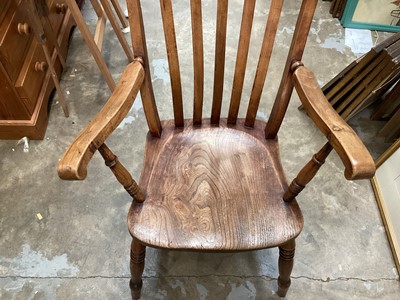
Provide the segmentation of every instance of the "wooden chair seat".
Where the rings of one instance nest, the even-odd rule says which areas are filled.
[[[226,126],[226,120],[222,120],[219,126],[208,125],[209,121],[204,122],[202,126],[191,126],[188,120],[183,128],[176,128],[173,120],[162,122],[163,130],[161,138],[147,137],[143,171],[139,185],[146,194],[146,200],[142,203],[133,202],[128,218],[129,229],[132,236],[145,244],[163,248],[235,251],[267,248],[276,246],[296,237],[303,227],[303,217],[296,201],[287,203],[281,199],[288,186],[281,166],[277,139],[266,140],[264,134],[265,123],[257,120],[255,128],[247,128],[243,126],[244,120],[240,120],[236,126]]]

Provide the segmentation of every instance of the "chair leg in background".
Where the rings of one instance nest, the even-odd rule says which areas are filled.
[[[134,300],[139,299],[141,294],[142,282],[142,276],[144,268],[145,258],[146,247],[142,244],[134,239],[133,239],[131,244],[130,261],[130,267],[131,275],[130,286],[132,298]]]
[[[293,268],[295,249],[295,241],[294,239],[290,241],[279,247],[279,260],[278,264],[279,270],[278,285],[278,289],[277,294],[281,297],[285,297],[288,290],[290,286],[291,282],[290,276]]]

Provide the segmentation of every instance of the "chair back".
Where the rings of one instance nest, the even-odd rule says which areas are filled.
[[[300,61],[316,6],[318,0],[304,0],[302,4],[280,87],[275,102],[266,130],[266,137],[275,138],[286,111],[287,106],[293,89],[290,67],[293,61]],[[145,82],[141,90],[143,104],[150,131],[153,136],[159,136],[162,130],[154,97],[148,60],[144,26],[140,0],[127,0],[127,4],[130,20],[132,42],[135,55],[142,57],[146,71]],[[272,52],[284,0],[271,0],[268,16],[266,20],[265,30],[246,115],[245,125],[252,128],[255,122]],[[184,125],[184,115],[182,93],[182,85],[172,1],[168,0],[159,0],[159,6],[156,0],[149,0],[154,2],[154,7],[161,10],[162,20],[169,67],[175,126],[180,127]],[[236,124],[241,101],[250,43],[256,0],[244,0],[240,32],[227,120],[228,124]],[[219,124],[221,113],[224,85],[228,14],[228,0],[217,0],[216,26],[212,107],[209,117],[212,124]],[[190,0],[194,77],[193,112],[192,117],[194,125],[201,125],[203,117],[204,77],[204,57],[203,34],[202,0]]]

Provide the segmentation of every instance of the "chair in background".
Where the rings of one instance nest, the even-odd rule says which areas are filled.
[[[46,62],[36,62],[35,66],[35,70],[39,71],[43,71],[49,68],[58,96],[59,102],[63,110],[65,116],[69,117],[69,110],[62,91],[51,57],[50,46],[55,48],[58,57],[62,67],[65,67],[65,59],[62,54],[61,50],[48,18],[50,14],[49,8],[44,0],[27,0],[25,6],[22,8],[26,10],[26,15],[28,16],[30,28],[27,23],[23,24],[19,24],[19,30],[28,31],[32,30],[37,41],[42,47]]]
[[[279,247],[279,264],[278,295],[285,296],[289,287],[295,249],[295,239],[303,228],[303,217],[295,198],[315,175],[333,148],[338,153],[344,165],[346,179],[371,178],[375,171],[374,163],[367,150],[355,133],[331,107],[321,91],[314,74],[300,62],[318,0],[303,0],[276,100],[267,123],[255,120],[284,0],[271,0],[265,33],[246,118],[238,118],[238,114],[249,48],[249,43],[256,0],[245,0],[244,3],[231,100],[227,118],[221,117],[228,10],[228,0],[218,0],[213,100],[210,118],[203,118],[204,63],[201,1],[190,0],[193,42],[194,78],[194,109],[191,119],[184,119],[180,72],[171,0],[160,0],[160,4],[169,63],[172,91],[174,120],[160,121],[152,86],[140,0],[127,0],[135,60],[127,66],[113,94],[100,112],[72,143],[59,162],[58,171],[60,177],[69,180],[83,180],[87,174],[87,166],[95,151],[99,152],[118,180],[133,198],[128,217],[128,226],[133,239],[131,249],[131,278],[130,285],[133,299],[140,298],[146,246],[178,250],[215,251],[243,251]],[[327,138],[327,142],[304,167],[289,185],[286,181],[280,158],[277,134],[285,114],[294,86],[310,118]],[[128,113],[140,90],[149,130],[140,180],[138,185],[104,142]]]
[[[92,35],[86,24],[81,12],[75,0],[66,0],[69,9],[70,9],[72,16],[75,21],[101,72],[111,91],[114,91],[116,85],[114,80],[101,53],[106,23],[107,19],[109,20],[112,27],[129,61],[132,62],[134,57],[132,52],[115,17],[109,0],[90,0],[94,10],[98,17],[98,20],[94,34]],[[117,0],[111,0],[111,3],[120,21],[123,28],[128,27],[122,10]]]

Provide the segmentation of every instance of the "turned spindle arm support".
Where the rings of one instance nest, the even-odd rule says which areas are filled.
[[[103,157],[106,163],[114,174],[119,182],[124,186],[127,191],[137,202],[144,202],[144,196],[137,184],[123,165],[119,162],[117,158],[105,144],[105,141],[118,126],[128,113],[132,106],[144,80],[144,69],[142,65],[143,62],[141,58],[137,58],[126,67],[116,88],[102,109],[80,133],[66,151],[60,160],[58,166],[58,174],[61,179],[68,180],[82,180],[86,178],[87,174],[87,167],[94,153],[98,150]]]
[[[312,71],[307,68],[300,62],[293,62],[291,70],[293,73],[293,84],[306,111],[315,124],[327,138],[328,142],[313,157],[303,168],[292,182],[283,197],[285,201],[290,201],[300,193],[308,182],[314,177],[333,148],[337,152],[344,165],[345,169],[344,174],[347,180],[364,179],[371,178],[375,172],[375,164],[367,149],[354,131],[337,113],[329,103],[320,88]]]
[[[322,147],[302,169],[291,183],[283,196],[283,200],[288,202],[294,199],[305,187],[314,177],[317,173],[319,169],[325,162],[325,160],[330,153],[333,148],[328,142]]]
[[[119,161],[117,157],[112,152],[104,142],[98,150],[105,161],[106,166],[110,168],[113,173],[118,181],[125,189],[135,200],[139,202],[144,202],[145,198],[138,185],[127,170]]]

